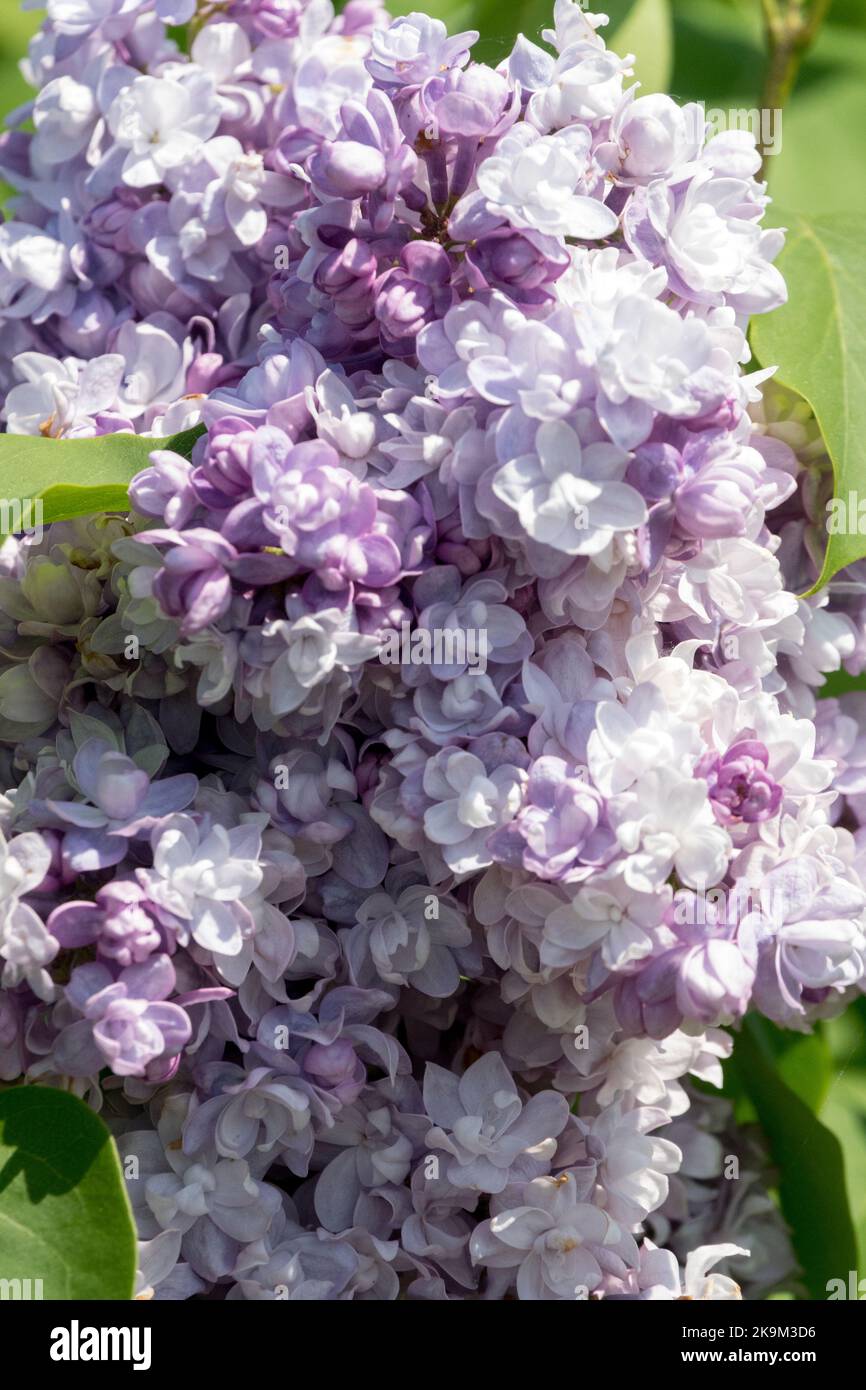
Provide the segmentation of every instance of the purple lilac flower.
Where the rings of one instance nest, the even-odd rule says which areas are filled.
[[[46,805],[62,825],[72,827],[64,834],[63,851],[65,861],[75,870],[111,867],[126,856],[128,838],[146,835],[159,820],[188,806],[196,795],[197,779],[194,774],[186,773],[153,782],[133,760],[95,738],[87,741],[76,753],[72,766],[73,781],[86,801],[48,801]]]

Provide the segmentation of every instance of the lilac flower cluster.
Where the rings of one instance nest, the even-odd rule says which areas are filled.
[[[495,69],[471,58],[475,39],[418,12],[394,21],[372,0],[241,0],[52,0],[26,67],[38,94],[0,144],[0,171],[18,191],[14,219],[0,225],[3,417],[8,432],[72,438],[128,430],[154,437],[150,466],[132,481],[132,512],[58,523],[0,548],[0,1078],[66,1086],[100,1109],[119,1140],[139,1229],[141,1297],[317,1300],[726,1298],[773,1287],[796,1271],[785,1228],[766,1194],[767,1157],[691,1079],[715,1084],[747,1009],[804,1032],[866,988],[866,714],[860,697],[815,701],[828,672],[866,667],[863,576],[803,600],[820,547],[822,457],[809,421],[748,362],[747,319],[785,301],[753,139],[740,131],[705,140],[696,110],[630,86],[631,62],[604,47],[601,18],[560,0],[541,46],[523,37]],[[193,425],[203,426],[190,460],[160,445]],[[739,1186],[720,1180],[732,1152],[745,1165]],[[188,54],[168,33],[188,23]]]

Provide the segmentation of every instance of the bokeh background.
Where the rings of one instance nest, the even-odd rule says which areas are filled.
[[[791,101],[784,114],[781,152],[767,161],[768,189],[782,208],[808,216],[849,211],[866,216],[866,0],[834,0],[816,43],[804,60]],[[708,108],[760,108],[766,63],[761,0],[641,0],[640,43],[615,44],[638,52],[638,74],[653,87],[653,77],[668,71],[667,88],[679,100],[702,100]],[[866,1278],[866,998],[862,997],[839,1019],[823,1024],[812,1037],[765,1037],[765,1047],[775,1053],[779,1072],[837,1138],[844,1152],[848,1198],[859,1242],[859,1275]],[[550,21],[551,0],[396,0],[388,7],[396,14],[422,8],[445,19],[451,29],[478,28],[482,35],[474,56],[495,66],[520,30],[535,40]],[[17,66],[42,19],[41,12],[20,12],[17,0],[0,0],[0,111],[12,112],[28,101],[30,91]],[[610,35],[634,16],[634,0],[598,0],[597,8],[611,15]],[[809,1155],[792,1136],[790,1163],[809,1167]],[[821,1219],[810,1215],[807,1190],[802,1205],[802,1221]]]

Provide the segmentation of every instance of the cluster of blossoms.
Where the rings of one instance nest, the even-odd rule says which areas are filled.
[[[747,1009],[804,1032],[866,986],[866,717],[860,696],[817,700],[829,672],[866,668],[866,577],[855,567],[819,596],[797,598],[816,576],[828,474],[813,422],[748,362],[747,320],[785,301],[753,138],[739,131],[706,139],[699,110],[630,85],[631,61],[605,49],[601,17],[556,0],[553,28],[490,67],[471,59],[476,33],[453,34],[420,12],[393,21],[374,1],[232,0],[195,10],[195,0],[51,0],[26,68],[38,94],[0,144],[0,172],[17,190],[14,219],[0,225],[1,381],[6,431],[69,438],[132,430],[155,438],[149,466],[132,481],[132,513],[57,523],[0,548],[0,1078],[70,1087],[100,1110],[118,1138],[139,1225],[141,1296],[247,1299],[716,1299],[761,1294],[796,1272],[787,1232],[767,1194],[766,1154],[693,1079],[715,1086]],[[171,449],[171,435],[199,426],[191,458]],[[483,670],[458,638],[483,634]],[[190,21],[187,53],[169,35]]]

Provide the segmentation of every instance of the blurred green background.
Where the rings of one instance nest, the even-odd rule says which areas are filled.
[[[38,29],[45,15],[40,12],[21,13],[17,0],[0,0],[2,15],[0,19],[0,102],[4,112],[13,110],[29,98],[31,90],[20,73],[18,64],[26,52],[29,39]]]

